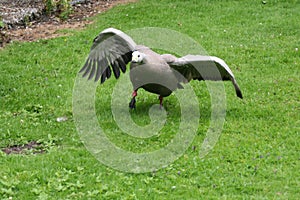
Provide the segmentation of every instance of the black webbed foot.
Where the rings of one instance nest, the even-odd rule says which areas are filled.
[[[133,97],[130,102],[129,105],[130,110],[131,109],[135,109],[136,108],[136,104],[135,106],[136,102],[135,97]]]

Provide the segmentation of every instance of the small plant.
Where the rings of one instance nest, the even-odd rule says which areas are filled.
[[[48,15],[54,14],[60,18],[60,19],[65,20],[67,19],[72,12],[72,7],[69,1],[70,0],[44,0],[45,6],[45,10]]]
[[[4,24],[2,20],[2,18],[0,15],[0,47],[3,42],[4,32],[3,34],[1,30],[4,26]]]
[[[3,28],[4,26],[4,24],[1,17],[0,18],[0,28]]]
[[[45,8],[45,12],[49,15],[53,12],[55,11],[55,1],[53,0],[44,0]]]

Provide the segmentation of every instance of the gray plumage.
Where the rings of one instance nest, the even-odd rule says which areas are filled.
[[[232,82],[238,97],[242,98],[242,94],[240,89],[231,70],[223,60],[219,58],[211,56],[192,55],[188,55],[178,58],[170,54],[165,54],[161,55],[156,53],[146,46],[138,45],[127,35],[121,31],[113,28],[108,28],[103,31],[95,38],[88,57],[83,67],[80,71],[84,77],[88,76],[88,79],[93,79],[97,82],[100,78],[102,84],[106,79],[110,78],[112,73],[118,79],[121,71],[126,73],[126,66],[130,61],[130,79],[133,85],[133,97],[129,105],[131,108],[135,108],[135,97],[139,88],[142,88],[152,93],[160,95],[160,103],[162,107],[162,98],[168,96],[175,90],[179,88],[183,88],[181,84],[194,80],[212,80],[217,81],[222,80],[224,81],[229,80]]]

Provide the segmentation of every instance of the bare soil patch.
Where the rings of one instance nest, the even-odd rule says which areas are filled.
[[[1,150],[6,154],[26,154],[30,152],[31,153],[36,154],[40,154],[45,152],[46,151],[43,147],[42,144],[36,141],[32,141],[26,144],[16,145],[6,147]]]
[[[75,4],[73,7],[73,11],[67,20],[64,21],[54,16],[44,16],[39,19],[31,21],[27,27],[18,25],[12,28],[5,28],[0,31],[0,47],[12,41],[35,41],[41,39],[47,39],[56,37],[64,35],[57,30],[68,29],[81,29],[85,27],[89,24],[94,22],[89,18],[98,14],[104,12],[109,9],[116,5],[121,4],[137,1],[135,0],[90,0],[86,3]]]

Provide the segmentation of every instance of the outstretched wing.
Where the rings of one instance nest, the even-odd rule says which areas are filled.
[[[222,81],[228,80],[232,81],[236,92],[236,94],[239,98],[243,98],[242,93],[235,79],[234,75],[226,63],[221,59],[217,57],[210,56],[190,55],[185,56],[180,58],[177,58],[171,55],[167,54],[168,55],[162,55],[164,59],[169,65],[171,67],[176,70],[185,77],[187,81],[194,80],[215,80],[213,81],[224,80]]]
[[[118,79],[120,75],[120,70],[124,73],[126,70],[126,65],[131,61],[132,57],[132,53],[136,45],[134,41],[127,35],[121,31],[113,28],[108,28],[101,32],[94,40],[88,57],[84,65],[79,73],[83,73],[83,77],[88,76],[88,80],[94,78],[95,81],[97,81],[101,78],[101,84],[112,75],[111,70]]]

